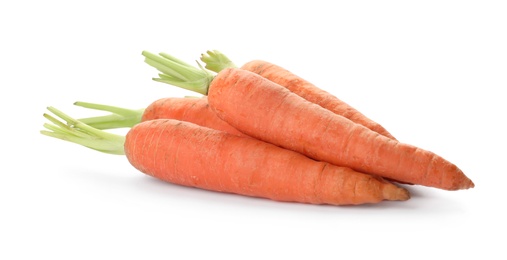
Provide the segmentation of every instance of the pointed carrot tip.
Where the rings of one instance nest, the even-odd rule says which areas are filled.
[[[397,186],[393,184],[389,184],[384,187],[383,192],[384,197],[386,200],[401,201],[405,201],[409,199],[410,199],[410,194],[408,190],[404,188],[400,187]]]
[[[465,189],[474,188],[475,186],[475,185],[471,179],[467,179],[467,181],[463,183],[465,184],[462,186],[464,190]]]
[[[459,181],[456,181],[452,188],[449,190],[461,190],[468,189],[476,187],[475,186],[474,182],[463,174]]]
[[[463,190],[468,189],[476,187],[475,186],[474,182],[464,174],[464,172],[460,170],[461,169],[455,167],[455,172],[453,171],[449,171],[448,174],[443,176],[443,180],[444,180],[442,189],[447,190],[454,191],[459,190]]]

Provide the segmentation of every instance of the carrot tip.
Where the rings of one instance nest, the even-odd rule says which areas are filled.
[[[386,200],[401,201],[405,201],[409,199],[410,199],[410,194],[408,190],[404,188],[400,187],[397,186],[393,184],[389,184],[389,185],[384,186],[383,193],[383,195]]]
[[[461,186],[461,189],[465,189],[474,188],[475,186],[475,185],[472,180],[471,180],[467,178]]]
[[[460,175],[456,178],[453,179],[447,190],[461,190],[473,188],[475,187],[475,185],[471,179],[466,176],[460,171]]]

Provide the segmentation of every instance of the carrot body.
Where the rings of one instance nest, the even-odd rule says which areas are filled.
[[[409,198],[408,191],[378,177],[360,173],[350,169],[312,160],[298,153],[278,147],[274,145],[251,138],[237,136],[182,121],[167,119],[160,119],[143,122],[133,127],[127,134],[125,144],[125,153],[129,161],[134,167],[147,174],[171,183],[216,191],[233,193],[276,200],[318,204],[330,204],[337,205],[374,203],[384,200],[405,200]]]
[[[81,122],[97,129],[109,129],[122,128],[126,127],[130,128],[141,122],[156,119],[174,119],[191,122],[203,126],[215,129],[237,135],[243,136],[245,135],[218,117],[214,111],[209,107],[206,95],[200,98],[189,98],[169,97],[159,99],[153,102],[147,107],[143,109],[130,109],[101,104],[82,102],[75,102],[74,104],[82,107],[111,112],[111,114],[104,116],[91,117],[78,119]]]
[[[208,103],[207,96],[199,98],[178,98],[176,97],[164,98],[157,100],[152,103],[144,110],[141,121],[145,121],[157,119],[175,119],[190,122],[202,126],[211,128],[236,135],[243,136],[245,135],[221,119],[210,108]]]
[[[208,102],[218,116],[240,131],[248,135],[273,144],[304,154],[311,158],[336,165],[349,167],[357,171],[373,174],[402,182],[416,184],[449,190],[466,189],[474,186],[473,182],[455,165],[432,152],[410,145],[402,143],[382,135],[305,99],[278,84],[249,71],[232,68],[227,68],[218,73],[209,86],[208,95]]]
[[[317,87],[308,81],[279,66],[262,60],[253,60],[243,65],[241,68],[253,72],[274,82],[286,88],[307,100],[323,107],[337,114],[345,117],[356,123],[363,125],[372,130],[392,139],[395,139],[384,127],[367,117],[351,106],[328,92]]]

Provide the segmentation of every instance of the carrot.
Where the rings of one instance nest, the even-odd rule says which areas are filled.
[[[377,177],[360,173],[348,168],[335,166],[328,163],[314,161],[298,153],[264,142],[252,138],[236,136],[225,132],[201,126],[188,122],[171,119],[156,119],[137,124],[130,129],[126,136],[115,135],[89,126],[49,106],[49,111],[66,121],[66,124],[47,114],[43,115],[53,123],[44,125],[48,130],[40,131],[43,134],[84,145],[90,148],[108,153],[125,155],[132,166],[144,173],[170,183],[215,191],[269,199],[279,201],[296,202],[316,204],[353,205],[369,203],[377,203],[384,200],[409,200],[409,191]]]
[[[122,108],[106,105],[83,102],[74,102],[75,105],[87,108],[111,112],[112,114],[104,116],[85,118],[78,119],[83,123],[98,129],[110,129],[126,127],[132,127],[136,124],[146,121],[156,119],[174,119],[191,122],[199,125],[223,131],[236,135],[244,136],[245,135],[218,117],[210,108],[206,96],[198,98],[185,98],[171,97],[159,99],[153,102],[144,109],[130,109]]]
[[[200,98],[165,98],[157,100],[147,107],[142,117],[142,121],[146,121],[156,119],[176,119],[193,123],[225,132],[236,135],[243,136],[245,135],[226,122],[219,118],[209,106],[207,96]]]
[[[393,135],[388,132],[385,128],[378,123],[367,117],[356,109],[340,99],[326,91],[317,87],[313,84],[282,67],[262,60],[253,60],[241,66],[241,69],[247,70],[255,73],[285,87],[300,96],[309,101],[319,105],[337,114],[345,117],[356,123],[363,125],[372,130],[392,139],[395,139]],[[236,66],[229,58],[219,51],[213,50],[201,55],[201,60],[206,64],[206,68],[218,73],[223,69]]]
[[[348,119],[332,112],[301,97],[282,86],[250,71],[234,68],[226,68],[218,73],[207,86],[201,85],[198,89],[208,95],[208,102],[218,116],[240,131],[250,136],[303,154],[313,159],[351,168],[357,171],[377,175],[405,183],[416,184],[448,190],[470,189],[475,185],[457,166],[433,152],[388,138]],[[164,63],[164,58],[148,52],[142,52],[147,60],[156,60],[159,66],[175,67],[175,63]],[[188,87],[173,81],[174,86]],[[202,72],[202,78],[208,77],[207,72]],[[164,74],[163,78],[171,77]]]

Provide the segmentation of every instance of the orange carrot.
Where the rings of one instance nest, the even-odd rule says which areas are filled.
[[[244,136],[245,135],[218,117],[210,108],[206,96],[198,98],[187,98],[171,97],[158,99],[144,109],[129,109],[99,104],[84,102],[75,102],[74,104],[82,107],[111,112],[113,114],[103,116],[84,118],[78,120],[97,129],[111,129],[125,127],[131,127],[141,122],[156,119],[175,119],[188,122],[222,131],[236,135]]]
[[[176,184],[209,190],[272,199],[270,200],[318,204],[349,205],[376,203],[385,200],[409,200],[409,191],[377,177],[360,173],[345,167],[339,167],[323,162],[314,161],[298,153],[264,142],[251,138],[238,136],[187,122],[171,119],[156,119],[136,124],[124,137],[98,130],[70,117],[55,109],[50,107],[49,110],[66,121],[66,125],[50,115],[44,114],[54,125],[45,124],[45,127],[52,131],[41,131],[43,134],[84,145],[90,148],[114,154],[125,154],[129,162],[138,170],[159,179]]]
[[[243,136],[245,135],[221,119],[212,111],[208,103],[207,96],[200,98],[163,98],[156,101],[149,105],[145,110],[141,121],[146,121],[156,119],[176,119],[193,123],[236,135]]]
[[[376,175],[406,183],[418,184],[448,190],[468,189],[474,187],[473,183],[457,166],[432,152],[388,138],[361,125],[353,122],[299,96],[282,86],[252,72],[235,68],[226,68],[218,73],[206,87],[201,85],[198,89],[208,95],[208,102],[218,116],[240,131],[250,136],[303,154],[314,159]],[[159,71],[165,66],[172,68],[175,63],[164,63],[164,58],[147,52],[142,53],[149,60],[157,60]],[[201,77],[206,78],[208,74],[203,73]],[[165,75],[160,78],[167,78],[172,75]],[[166,74],[170,69],[164,69]],[[177,87],[179,82],[173,82]],[[180,84],[181,87],[189,87]]]
[[[356,123],[363,125],[372,130],[392,139],[395,139],[384,127],[366,116],[345,102],[326,91],[317,87],[313,84],[282,67],[262,60],[253,60],[241,66],[241,69],[248,70],[268,79],[286,88],[307,100],[323,107],[337,114],[345,117]],[[214,51],[209,51],[201,56],[201,60],[206,63],[206,68],[218,73],[223,69],[229,67],[235,67],[237,66],[222,53],[216,50]]]
[[[111,115],[83,118],[78,120],[92,127],[99,129],[110,129],[126,127],[132,127],[141,122],[156,119],[175,119],[190,122],[199,125],[215,129],[236,135],[244,136],[245,135],[221,119],[210,109],[208,102],[208,98],[206,96],[199,98],[185,98],[173,97],[163,98],[156,100],[144,109],[129,109],[100,104],[76,101],[73,105],[105,111],[111,112]]]

